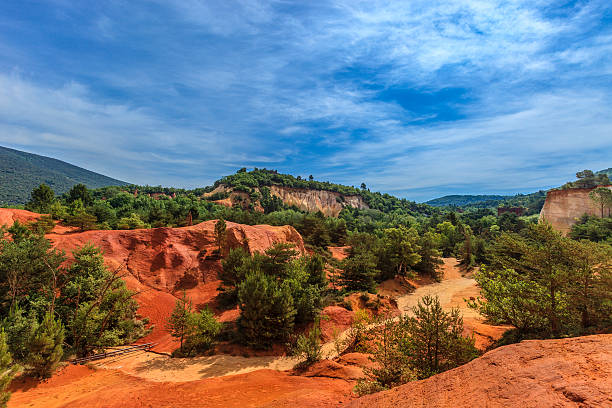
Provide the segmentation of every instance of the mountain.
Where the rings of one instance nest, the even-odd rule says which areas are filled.
[[[128,183],[105,176],[59,160],[8,148],[0,146],[0,204],[22,204],[28,201],[32,189],[44,183],[50,186],[57,194],[61,194],[69,190],[73,185],[81,183],[91,188],[95,188],[112,185],[124,185]]]

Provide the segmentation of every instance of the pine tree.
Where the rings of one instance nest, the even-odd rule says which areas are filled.
[[[221,253],[225,246],[226,236],[226,223],[224,219],[220,219],[216,222],[214,232],[215,236],[215,240],[218,247],[219,253]]]
[[[375,282],[374,278],[378,273],[376,262],[373,255],[369,253],[361,253],[345,259],[342,264],[342,271],[340,277],[340,282],[348,291],[374,291],[375,287]]]
[[[38,327],[34,332],[29,342],[30,353],[27,360],[33,374],[41,378],[47,378],[52,375],[63,355],[63,350],[62,345],[64,338],[64,329],[61,322],[55,320],[52,314],[48,311]]]
[[[473,338],[463,337],[463,320],[456,308],[447,313],[443,310],[437,297],[424,296],[413,309],[414,317],[406,318],[403,323],[406,327],[406,334],[403,352],[408,356],[411,365],[419,374],[419,378],[425,378],[465,363],[477,356]]]
[[[13,363],[12,357],[9,351],[7,343],[7,336],[3,328],[0,332],[0,408],[5,408],[10,396],[10,392],[6,391],[18,369],[18,366]]]
[[[180,339],[180,350],[183,351],[184,340],[188,334],[191,314],[192,310],[192,304],[191,300],[187,298],[185,290],[182,297],[176,301],[174,310],[170,316],[166,325],[166,329],[171,335],[173,337]]]
[[[251,347],[267,348],[275,342],[284,341],[293,328],[296,312],[289,284],[280,284],[272,277],[267,275],[260,271],[255,271],[249,273],[239,287],[238,291],[241,314],[239,321],[239,327],[245,343]]]

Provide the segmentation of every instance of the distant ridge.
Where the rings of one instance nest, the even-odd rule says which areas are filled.
[[[0,146],[0,204],[23,204],[29,200],[31,190],[42,183],[49,185],[58,195],[68,191],[73,185],[81,183],[91,188],[95,188],[113,185],[127,185],[128,183],[105,176],[59,160]]]
[[[509,195],[449,195],[430,200],[425,203],[434,206],[438,207],[449,206],[456,206],[460,207],[468,205],[473,204],[490,201],[502,201],[514,197]]]

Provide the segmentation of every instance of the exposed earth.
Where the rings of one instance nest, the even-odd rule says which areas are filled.
[[[18,378],[11,386],[13,392],[9,407],[252,407],[336,407],[350,403],[356,406],[473,406],[477,402],[486,406],[515,406],[528,397],[545,403],[525,406],[609,406],[612,336],[605,335],[563,340],[526,342],[497,349],[466,365],[423,381],[412,383],[384,393],[358,399],[352,392],[356,379],[362,376],[362,366],[371,364],[365,354],[353,353],[336,356],[333,339],[342,336],[352,321],[354,312],[340,306],[329,306],[322,312],[329,317],[322,320],[324,356],[335,359],[321,361],[304,372],[292,371],[297,359],[282,356],[282,351],[273,350],[275,355],[252,355],[241,349],[225,350],[230,353],[186,359],[172,359],[166,355],[141,352],[98,362],[87,367],[68,365],[46,382],[38,383],[30,379]],[[214,250],[214,220],[190,227],[123,231],[98,231],[78,232],[58,225],[47,237],[59,248],[69,252],[78,246],[90,242],[102,248],[109,267],[126,269],[125,280],[130,288],[141,292],[137,297],[142,315],[149,318],[155,326],[153,333],[139,342],[157,342],[156,352],[172,351],[177,345],[163,329],[165,321],[173,308],[176,294],[184,289],[198,307],[210,304],[220,320],[229,321],[238,317],[238,310],[221,310],[215,303],[220,261]],[[423,295],[438,295],[445,310],[457,306],[463,315],[466,335],[473,334],[478,348],[484,350],[510,327],[488,325],[478,313],[467,307],[465,300],[479,295],[475,281],[458,267],[455,258],[446,258],[443,265],[444,279],[439,284],[425,278],[414,280],[396,279],[382,283],[379,296],[373,295],[366,301],[356,294],[346,299],[354,310],[375,299],[392,315],[411,313],[411,309]],[[292,242],[303,254],[304,248],[301,236],[291,227],[250,226],[228,223],[228,242],[230,247],[242,246],[250,252],[263,251],[278,242]],[[15,219],[26,222],[34,221],[37,215],[21,210],[0,209],[0,223],[10,224]],[[329,248],[336,258],[346,257],[346,248]]]

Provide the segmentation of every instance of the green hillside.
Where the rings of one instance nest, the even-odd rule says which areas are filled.
[[[606,174],[611,180],[612,178],[612,168],[606,168],[608,169],[598,171],[596,174]]]
[[[48,185],[58,194],[66,192],[74,185],[80,183],[84,184],[91,188],[97,188],[110,185],[126,185],[127,183],[84,169],[56,159],[20,151],[0,146],[0,204],[22,204],[28,201],[32,189],[43,183]]]
[[[426,204],[433,206],[439,207],[450,206],[456,206],[460,207],[473,204],[492,201],[499,202],[510,198],[513,196],[495,195],[449,195],[427,201]]]

